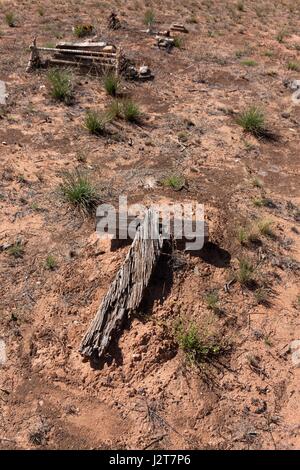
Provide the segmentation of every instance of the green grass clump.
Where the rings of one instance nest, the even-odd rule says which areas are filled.
[[[243,49],[244,50],[237,50],[235,53],[236,58],[240,58],[239,59],[246,55],[247,53],[247,51]]]
[[[287,35],[288,34],[286,30],[283,29],[279,31],[276,36],[276,40],[280,43],[283,43],[284,39]]]
[[[62,183],[60,185],[60,192],[65,201],[78,210],[85,214],[91,213],[96,207],[99,201],[99,197],[95,188],[86,175],[83,174],[78,171],[73,172],[69,172],[64,175]]]
[[[268,200],[265,198],[256,198],[253,200],[253,204],[258,207],[264,207],[268,205]]]
[[[254,293],[254,295],[257,304],[268,306],[270,302],[269,301],[269,293],[267,289],[263,287],[259,287],[261,288],[256,289]]]
[[[188,141],[188,137],[189,137],[187,132],[183,131],[180,131],[178,134],[178,139],[182,142],[186,142]]]
[[[238,240],[241,245],[245,245],[248,241],[248,235],[247,231],[244,227],[240,227],[237,232],[237,236]]]
[[[7,12],[5,16],[5,20],[6,24],[10,27],[15,27],[16,25],[16,18],[14,13],[12,12]]]
[[[103,84],[106,91],[109,95],[115,97],[117,94],[120,87],[120,80],[118,76],[114,73],[112,72],[107,72],[103,77]]]
[[[121,112],[121,108],[119,100],[112,100],[107,109],[107,115],[111,121],[119,117],[122,117]]]
[[[22,258],[24,254],[24,249],[21,243],[21,242],[18,241],[15,243],[7,250],[9,255],[17,259],[18,258]]]
[[[170,175],[161,181],[161,183],[163,186],[171,188],[175,190],[176,191],[180,191],[185,185],[185,181],[184,177],[176,175]]]
[[[238,282],[243,286],[249,286],[254,280],[254,268],[251,262],[248,260],[244,258],[239,261],[239,267],[236,278],[237,278]]]
[[[74,35],[79,38],[82,38],[88,36],[92,33],[94,29],[93,25],[89,24],[78,24],[73,27],[73,29]]]
[[[147,9],[144,15],[144,23],[145,25],[150,27],[151,26],[155,23],[155,19],[156,20],[154,11],[151,9]]]
[[[222,346],[215,341],[212,337],[204,339],[200,338],[199,332],[195,325],[191,324],[186,330],[180,322],[176,329],[176,338],[180,348],[184,351],[189,361],[195,363],[199,362],[203,362],[215,356],[218,356],[222,351]]]
[[[243,2],[243,0],[239,0],[237,3],[237,9],[242,12],[246,11],[245,10],[244,0]]]
[[[248,244],[249,243],[255,243],[259,242],[259,234],[257,228],[253,226],[247,227],[249,228],[240,227],[237,232],[237,237],[240,244],[244,246]]]
[[[213,290],[207,294],[205,298],[207,305],[207,307],[215,313],[219,311],[219,296],[217,291],[215,290]]]
[[[300,62],[292,61],[290,62],[289,62],[287,66],[288,68],[288,70],[299,72],[300,72]]]
[[[197,19],[196,15],[192,15],[187,19],[187,23],[192,24],[196,24],[198,23],[198,19]]]
[[[237,120],[237,124],[238,124],[246,131],[256,136],[260,136],[264,135],[266,130],[265,127],[265,116],[263,112],[258,108],[254,106],[250,107],[241,113]]]
[[[264,52],[264,54],[265,56],[270,58],[274,56],[274,52],[272,50],[268,50]]]
[[[174,47],[181,49],[183,46],[184,41],[182,37],[180,36],[176,36],[172,39],[174,39],[174,43],[173,41]]]
[[[262,220],[257,223],[257,225],[258,229],[261,235],[263,235],[272,238],[275,236],[274,232],[272,228],[273,222],[269,220]]]
[[[71,74],[66,70],[54,69],[49,71],[47,75],[48,81],[50,85],[50,91],[51,95],[54,99],[58,101],[65,102],[66,104],[70,104],[72,100],[73,96],[73,89],[72,85]]]
[[[257,62],[252,59],[246,59],[242,61],[241,60],[241,64],[246,66],[253,67],[257,65]]]
[[[129,122],[139,122],[139,121],[141,117],[141,112],[139,106],[133,100],[129,99],[125,99],[120,101],[119,102],[119,113],[122,117],[125,120]]]
[[[99,135],[103,135],[105,132],[105,127],[107,123],[111,120],[111,117],[107,114],[109,113],[102,113],[102,114],[96,111],[90,110],[86,112],[84,123],[84,126],[91,134],[99,136]]]
[[[255,177],[256,178],[253,178],[252,182],[253,186],[257,188],[261,188],[263,187],[263,183],[259,178]]]
[[[49,270],[54,270],[57,266],[57,261],[53,255],[49,254],[46,259],[45,262],[45,267]]]

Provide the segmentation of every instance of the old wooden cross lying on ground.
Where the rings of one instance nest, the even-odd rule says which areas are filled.
[[[125,260],[112,283],[101,304],[98,311],[82,341],[80,351],[82,355],[88,358],[99,359],[105,353],[114,333],[120,328],[124,318],[134,312],[139,306],[142,300],[144,291],[148,284],[151,276],[161,253],[165,237],[158,224],[157,213],[151,208],[146,211],[143,221],[138,222],[135,236]],[[208,239],[208,229],[204,223],[203,243]],[[132,220],[130,217],[127,220],[129,224]],[[149,236],[149,234],[156,234],[156,237]],[[119,227],[116,232],[119,233]]]

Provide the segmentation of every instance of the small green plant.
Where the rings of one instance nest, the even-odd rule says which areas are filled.
[[[258,229],[261,235],[262,235],[273,238],[275,234],[272,228],[273,222],[269,220],[262,220],[257,223],[257,225]]]
[[[256,198],[253,200],[253,204],[258,207],[262,207],[267,206],[267,199],[259,197],[260,198]]]
[[[273,341],[271,339],[271,334],[268,335],[264,337],[264,341],[267,346],[272,347],[273,345]],[[268,305],[268,300],[267,303]]]
[[[89,24],[78,24],[73,27],[73,29],[74,35],[79,38],[82,38],[88,36],[92,33],[94,29],[93,25]]]
[[[87,157],[85,152],[83,151],[77,151],[75,156],[76,160],[80,163],[86,163],[87,161]]]
[[[54,69],[49,71],[47,75],[48,81],[50,85],[50,91],[51,95],[54,99],[58,101],[64,102],[69,105],[72,101],[73,95],[73,90],[71,76],[67,70]]]
[[[170,175],[161,181],[161,184],[166,187],[169,187],[176,191],[180,191],[185,185],[185,181],[184,177],[176,175]]]
[[[241,245],[246,245],[249,243],[257,243],[259,240],[259,235],[257,229],[254,227],[245,228],[241,226],[238,230],[237,235],[238,240]]]
[[[274,56],[274,52],[270,50],[268,50],[264,52],[264,54],[265,56],[270,58]]]
[[[205,298],[207,305],[207,307],[215,313],[219,311],[219,297],[218,292],[217,290],[213,290],[208,293],[207,294]]]
[[[239,0],[237,3],[237,9],[242,12],[246,11],[245,10],[244,0],[243,2],[243,0]]]
[[[265,134],[265,117],[263,112],[259,108],[252,106],[241,113],[237,120],[237,124],[238,124],[247,132],[251,133],[256,136],[261,136]]]
[[[10,27],[15,27],[16,25],[16,18],[14,13],[12,12],[7,12],[5,16],[5,20],[6,24]]]
[[[252,181],[253,187],[260,188],[264,187],[263,186],[263,183],[259,178],[255,177]]]
[[[99,197],[95,188],[86,175],[82,174],[77,170],[74,172],[68,172],[63,176],[63,180],[60,186],[60,192],[65,201],[67,202],[75,208],[79,210],[84,214],[88,214],[92,212],[96,207],[99,201]]]
[[[119,112],[124,120],[128,121],[129,122],[139,122],[141,117],[141,112],[139,106],[133,100],[129,99],[124,99],[119,102]]]
[[[246,59],[242,61],[241,60],[241,64],[249,67],[253,67],[257,65],[257,62],[251,59]]]
[[[182,37],[180,36],[176,36],[172,39],[174,39],[173,43],[174,45],[174,47],[181,49],[183,46],[184,41]]]
[[[237,278],[238,282],[243,286],[248,286],[252,284],[254,280],[254,268],[252,264],[249,260],[248,260],[244,258],[239,261],[239,267],[236,278]]]
[[[276,40],[280,43],[283,43],[284,39],[287,35],[288,34],[286,30],[284,29],[283,29],[279,31],[276,36]]]
[[[287,66],[288,68],[288,70],[299,72],[300,72],[300,62],[290,61],[292,62],[289,62]]]
[[[119,117],[122,117],[121,110],[121,108],[119,100],[112,100],[107,109],[107,115],[111,121]]]
[[[238,230],[237,235],[238,240],[241,245],[245,245],[248,241],[248,234],[247,230],[243,227],[240,227]]]
[[[45,263],[45,267],[49,270],[54,270],[57,266],[57,261],[55,257],[53,255],[49,254],[46,258]]]
[[[110,121],[110,116],[106,113],[101,114],[96,111],[90,110],[86,112],[84,123],[84,126],[91,134],[99,136],[99,135],[103,135],[105,132],[105,128],[106,124]]]
[[[243,50],[245,49],[241,50],[237,50],[235,53],[236,58],[240,58],[239,59],[246,55],[247,54],[247,50]]]
[[[184,131],[180,131],[178,134],[178,139],[182,142],[187,142],[188,140],[188,133]]]
[[[276,77],[278,76],[278,72],[274,70],[267,70],[265,73],[266,75],[272,77]]]
[[[261,288],[256,289],[254,293],[254,296],[257,304],[267,306],[269,303],[269,294],[267,289],[263,287],[259,287]]]
[[[187,20],[187,23],[192,24],[196,24],[198,23],[198,19],[197,18],[195,15],[191,15]]]
[[[22,258],[24,254],[24,249],[21,243],[22,242],[16,241],[8,250],[8,254],[13,257],[17,259],[18,258]]]
[[[149,27],[150,27],[155,23],[155,19],[156,20],[154,11],[151,9],[147,9],[144,15],[144,24]]]
[[[40,17],[44,16],[44,12],[45,13],[43,8],[40,6],[37,11],[38,11],[39,16],[42,16]]]
[[[114,73],[113,72],[109,72],[103,75],[103,84],[106,91],[109,95],[115,97],[117,94],[120,87],[120,80],[118,76]]]
[[[222,353],[223,348],[211,337],[204,340],[201,339],[198,330],[195,325],[191,324],[187,329],[183,327],[182,323],[178,323],[175,333],[180,348],[184,351],[186,355],[188,360],[193,363],[205,362],[207,360],[215,356],[217,356]]]
[[[256,226],[251,226],[248,233],[248,243],[252,243],[254,244],[260,242],[260,239],[259,232]]]
[[[255,149],[255,145],[248,141],[243,139],[243,142],[245,146],[245,150],[248,152],[249,152]]]

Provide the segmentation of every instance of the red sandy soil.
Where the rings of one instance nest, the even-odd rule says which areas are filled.
[[[7,81],[8,103],[0,109],[0,208],[1,214],[0,251],[0,336],[6,343],[7,361],[0,369],[0,449],[116,449],[164,449],[295,449],[300,447],[299,368],[294,367],[288,347],[292,340],[300,339],[299,318],[300,231],[299,226],[299,138],[300,106],[294,103],[284,80],[300,79],[299,72],[287,70],[288,61],[299,61],[300,1],[244,1],[244,11],[240,11],[236,1],[109,1],[1,1],[0,79]],[[162,258],[139,312],[127,321],[124,329],[111,347],[107,361],[96,368],[78,354],[80,342],[128,248],[112,251],[96,238],[94,218],[84,218],[61,200],[57,190],[64,171],[77,168],[89,175],[104,202],[116,203],[119,194],[127,194],[130,201],[148,204],[160,201],[197,201],[205,204],[205,216],[210,228],[210,243],[198,257],[180,252]],[[129,124],[119,120],[111,124],[112,137],[93,137],[82,127],[86,109],[104,109],[111,102],[98,78],[74,73],[75,102],[71,107],[53,101],[49,94],[46,70],[25,74],[29,45],[36,34],[40,45],[73,39],[72,26],[80,21],[94,24],[98,37],[122,46],[126,54],[140,65],[146,62],[155,74],[154,82],[122,84],[144,112],[141,125]],[[193,364],[178,346],[174,330],[179,318],[187,325],[196,325],[203,340],[213,337],[227,350],[214,361]],[[173,22],[185,23],[189,29],[182,47],[168,54],[154,47],[154,38],[141,32],[145,9],[152,6],[156,14],[158,30],[165,29]],[[246,133],[236,123],[236,115],[254,103],[265,111],[268,126],[279,139],[258,139]],[[268,304],[259,304],[256,291],[234,282],[226,293],[223,286],[237,273],[240,258],[248,258],[255,267],[256,285],[268,292]],[[240,226],[248,227],[266,219],[272,220],[273,237],[260,235],[260,242],[241,245],[236,234]],[[189,188],[177,192],[158,183],[169,174],[184,175]],[[115,33],[106,30],[106,18],[114,6],[124,27]],[[219,309],[214,312],[207,307],[206,294],[211,289],[219,290]],[[5,246],[18,240],[23,244],[24,254],[20,259],[11,256]],[[16,13],[17,25],[12,28],[5,23],[5,14],[10,10]],[[48,255],[52,254],[59,264],[53,272],[44,266]],[[268,205],[256,206],[253,201],[265,198],[272,202]],[[180,270],[169,265],[171,258],[182,261]],[[257,63],[252,67],[242,64],[249,57]],[[275,38],[283,29],[286,33],[281,43]],[[259,188],[253,182],[256,177],[263,183]]]

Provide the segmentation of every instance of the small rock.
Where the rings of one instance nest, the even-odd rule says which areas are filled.
[[[13,246],[12,243],[2,243],[4,244],[0,244],[0,251],[4,251],[8,249],[12,246]]]
[[[195,266],[194,270],[194,274],[196,275],[200,275],[200,271],[198,266]]]
[[[281,115],[283,118],[288,119],[290,117],[290,113],[286,112],[282,112]]]
[[[6,85],[4,81],[0,80],[0,103],[1,105],[5,105],[6,103],[7,94],[6,91]]]
[[[300,367],[300,349],[299,349],[294,352],[293,351],[292,358],[292,363],[294,366],[295,367]]]
[[[300,349],[300,340],[294,340],[290,343],[289,348],[290,352],[292,352],[296,351]]]
[[[148,66],[141,66],[139,69],[139,73],[142,75],[146,75],[150,73],[150,70]]]
[[[108,46],[105,46],[102,50],[106,52],[115,52],[115,46],[111,45],[106,45]]]
[[[7,360],[6,351],[6,345],[3,339],[0,338],[0,366],[6,365],[5,364]]]

